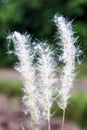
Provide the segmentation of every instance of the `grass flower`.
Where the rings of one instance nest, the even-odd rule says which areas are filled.
[[[56,82],[55,73],[55,65],[56,65],[54,60],[53,59],[53,53],[47,44],[41,42],[41,43],[38,44],[35,49],[36,49],[36,50],[38,54],[37,64],[38,80],[37,78],[39,89],[39,94],[37,94],[41,97],[39,97],[40,101],[39,103],[40,107],[39,110],[40,110],[42,114],[42,118],[45,119],[47,119],[48,123],[48,130],[50,130],[50,122],[51,112],[51,108],[53,101],[53,93],[55,88],[54,87],[54,83]]]
[[[77,50],[75,46],[76,45],[74,45],[77,40],[77,38],[74,38],[74,33],[72,29],[72,23],[67,21],[66,20],[63,16],[61,16],[55,15],[54,20],[55,23],[57,27],[58,34],[56,34],[60,37],[61,43],[61,49],[63,53],[62,52],[61,61],[62,61],[64,65],[61,73],[60,80],[61,84],[60,82],[60,89],[58,91],[60,98],[61,99],[57,102],[59,106],[63,111],[62,129],[63,130],[64,124],[65,110],[67,106],[68,100],[71,94],[71,90],[73,86],[73,82],[75,75],[75,59]]]
[[[24,112],[29,113],[31,114],[32,124],[33,122],[33,128],[34,130],[38,130],[38,116],[37,112],[38,114],[36,107],[36,97],[34,81],[36,80],[34,80],[35,78],[35,69],[32,63],[33,63],[33,60],[34,56],[28,43],[30,42],[30,36],[26,35],[23,35],[18,32],[15,31],[15,32],[7,37],[7,38],[12,40],[14,44],[14,48],[15,50],[14,52],[17,56],[19,61],[15,68],[16,68],[16,70],[20,72],[22,77],[22,80],[24,84],[24,89],[23,87],[24,92],[25,96],[24,94],[23,101],[26,107],[26,111]]]

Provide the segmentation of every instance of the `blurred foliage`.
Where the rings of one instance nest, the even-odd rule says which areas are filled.
[[[8,79],[0,78],[0,93],[2,93],[6,94],[10,96],[21,96],[23,94],[22,89],[22,83],[18,81],[14,80],[10,80],[10,83]]]
[[[69,20],[75,19],[73,24],[75,24],[74,29],[77,34],[75,35],[79,35],[81,40],[79,40],[79,43],[81,43],[81,47],[86,55],[86,51],[87,45],[86,43],[87,39],[86,33],[87,35],[87,28],[86,30],[87,25],[87,21],[86,17],[87,11],[87,0],[50,0],[27,0],[0,0],[0,56],[1,66],[6,65],[11,65],[14,63],[15,59],[11,58],[7,58],[9,57],[6,53],[8,50],[7,46],[8,42],[6,40],[6,35],[15,30],[19,31],[23,33],[27,31],[27,32],[31,34],[34,39],[35,37],[42,40],[42,39],[46,40],[46,39],[48,40],[50,44],[54,44],[56,41],[54,36],[55,36],[56,29],[52,20],[55,13],[63,14],[64,16],[69,18]]]
[[[87,94],[86,94],[79,92],[74,94],[73,94],[70,100],[69,101],[68,108],[67,106],[66,113],[66,118],[65,116],[66,119],[74,121],[76,123],[82,127],[87,127]],[[59,117],[57,116],[62,116],[62,110],[59,109],[56,103],[54,103],[52,110],[54,112],[54,116]]]
[[[78,65],[77,65],[76,69],[77,73],[77,77],[78,81],[79,81],[87,77],[87,62],[85,58],[82,63]]]

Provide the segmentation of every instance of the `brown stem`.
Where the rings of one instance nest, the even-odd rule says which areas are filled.
[[[47,120],[48,130],[50,130],[50,108],[48,108],[48,119]]]
[[[48,123],[48,130],[50,130],[50,121],[49,119],[47,125]]]
[[[65,114],[65,108],[63,111],[62,123],[62,127],[61,130],[64,130],[64,126]]]
[[[37,124],[33,124],[33,126],[34,130],[38,130],[38,125]]]

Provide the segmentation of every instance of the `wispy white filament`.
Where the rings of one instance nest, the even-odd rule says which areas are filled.
[[[34,81],[36,80],[34,80],[35,78],[35,69],[33,65],[32,66],[33,58],[33,52],[32,54],[31,49],[28,43],[30,42],[29,39],[30,41],[30,37],[27,35],[23,35],[18,32],[15,31],[13,34],[8,36],[9,39],[13,39],[12,40],[14,44],[15,52],[14,52],[17,56],[19,61],[16,67],[16,71],[17,70],[21,73],[22,79],[24,83],[24,94],[25,94],[23,98],[23,101],[26,107],[27,108],[25,112],[27,112],[31,114],[31,118],[33,123],[34,129],[35,130],[39,129],[37,128],[38,120],[38,116],[36,106],[36,97]]]
[[[53,59],[53,53],[50,49],[48,45],[44,43],[40,43],[36,46],[35,50],[36,49],[38,53],[37,66],[38,80],[37,78],[38,82],[39,90],[39,94],[37,94],[41,97],[39,97],[40,101],[39,100],[40,109],[39,109],[42,115],[43,120],[44,119],[48,119],[46,120],[50,121],[50,112],[53,101],[53,93],[55,88],[54,87],[54,83],[56,82],[55,73],[55,63]]]
[[[65,109],[67,106],[68,98],[69,98],[71,94],[71,90],[73,86],[73,82],[75,75],[74,70],[75,72],[75,58],[77,49],[76,48],[74,44],[76,41],[78,39],[73,37],[74,33],[73,34],[71,22],[66,21],[64,17],[62,16],[55,15],[54,20],[55,23],[57,27],[57,30],[59,34],[61,42],[61,48],[63,53],[61,57],[62,62],[64,63],[64,67],[63,67],[60,79],[61,83],[59,91],[60,101],[58,101],[58,104],[61,109],[65,110]]]

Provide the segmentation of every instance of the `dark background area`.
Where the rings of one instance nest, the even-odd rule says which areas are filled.
[[[87,0],[45,0],[0,0],[0,62],[1,60],[0,66],[12,66],[15,61],[15,60],[14,56],[9,57],[9,55],[7,55],[8,49],[12,49],[12,46],[8,44],[8,43],[6,40],[6,36],[11,32],[15,31],[15,30],[20,32],[23,33],[27,32],[27,33],[31,34],[31,35],[33,39],[37,38],[41,40],[48,40],[49,44],[54,44],[55,47],[55,39],[56,29],[52,20],[55,14],[58,13],[64,15],[67,19],[71,20],[75,20],[73,22],[73,26],[75,33],[76,36],[79,36],[78,44],[80,44],[80,46],[85,56],[87,55],[86,50],[87,52]]]

